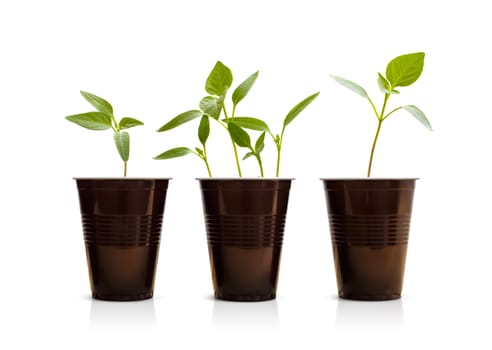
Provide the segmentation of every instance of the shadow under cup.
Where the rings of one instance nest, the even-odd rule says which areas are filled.
[[[291,181],[290,179],[199,179],[202,192],[203,207],[207,232],[207,236],[209,253],[215,297],[219,299],[238,301],[255,301],[275,299],[287,207]]]
[[[153,297],[154,282],[157,263],[165,201],[169,179],[75,179],[77,183],[89,274],[93,298],[106,300],[123,301],[147,299]]]

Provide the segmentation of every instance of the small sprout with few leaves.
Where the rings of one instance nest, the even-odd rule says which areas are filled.
[[[118,123],[113,114],[113,109],[110,103],[102,98],[90,93],[81,90],[81,94],[97,111],[67,116],[66,119],[84,128],[92,130],[103,130],[112,129],[114,132],[114,141],[119,154],[124,163],[124,176],[127,176],[127,163],[129,159],[130,151],[130,137],[127,131],[121,131],[127,129],[144,124],[140,121],[134,118],[126,117],[122,118],[119,123]]]
[[[238,146],[249,150],[242,159],[244,160],[254,156],[258,163],[261,177],[265,176],[264,172],[261,154],[265,146],[264,142],[266,134],[270,135],[276,145],[278,157],[277,161],[276,176],[279,176],[280,155],[285,127],[317,97],[319,93],[310,96],[294,107],[288,114],[284,121],[281,135],[273,135],[266,123],[260,119],[248,117],[236,117],[236,110],[237,106],[249,92],[259,75],[258,71],[252,74],[236,87],[232,94],[232,113],[228,113],[224,102],[233,81],[233,76],[231,70],[218,60],[206,81],[205,90],[210,95],[203,97],[199,104],[200,110],[191,110],[180,114],[161,127],[158,132],[167,131],[197,118],[201,117],[198,133],[199,138],[204,150],[195,147],[195,151],[185,147],[180,147],[169,150],[154,158],[157,159],[168,159],[183,156],[189,154],[195,154],[205,162],[209,176],[212,176],[208,162],[206,147],[206,142],[210,132],[208,120],[212,118],[228,132],[231,139],[238,173],[241,178],[242,174],[237,148]],[[262,132],[253,147],[250,136],[244,129],[248,129]],[[223,112],[224,117],[220,118]]]
[[[396,88],[409,86],[418,80],[423,70],[424,64],[425,53],[418,52],[399,56],[390,61],[386,68],[386,77],[378,72],[377,82],[380,89],[384,96],[383,104],[380,113],[377,109],[364,88],[354,82],[335,76],[331,76],[335,81],[368,100],[374,113],[378,120],[378,125],[372,146],[370,156],[367,176],[370,177],[374,153],[377,142],[383,121],[385,120],[395,112],[402,109],[405,110],[415,117],[423,126],[432,131],[431,124],[423,112],[417,107],[413,105],[407,105],[394,108],[390,112],[386,112],[387,103],[390,96],[394,94],[401,94]]]

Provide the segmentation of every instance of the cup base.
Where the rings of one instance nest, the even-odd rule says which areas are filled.
[[[387,295],[361,295],[344,293],[343,291],[339,291],[338,296],[343,299],[351,300],[366,301],[384,301],[400,299],[401,298],[401,294],[400,293],[396,293]]]
[[[229,301],[248,302],[266,301],[275,299],[276,297],[275,293],[270,294],[266,295],[246,296],[233,295],[229,295],[220,293],[215,293],[215,298],[221,300]]]
[[[150,299],[153,297],[153,292],[146,292],[148,293],[144,293],[136,295],[112,295],[97,293],[92,293],[92,298],[94,299],[108,301],[136,301]]]

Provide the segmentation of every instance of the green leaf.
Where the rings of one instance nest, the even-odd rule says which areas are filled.
[[[255,153],[250,151],[251,152],[246,153],[244,157],[243,156],[242,160],[245,160],[251,157],[251,156],[255,156]]]
[[[221,62],[218,60],[208,77],[206,81],[205,90],[210,94],[218,96],[223,96],[227,91],[232,84],[233,78],[231,70],[227,67]]]
[[[391,88],[390,84],[386,79],[381,73],[378,73],[378,80],[377,78],[378,85],[382,93],[383,92],[385,94],[399,94],[399,91],[392,89],[394,90],[390,90]]]
[[[408,105],[406,106],[402,106],[402,108],[411,114],[422,124],[428,129],[432,131],[433,130],[431,125],[429,121],[425,115],[422,110],[421,110],[417,107],[413,105]]]
[[[340,77],[335,76],[331,76],[332,78],[340,84],[349,89],[355,92],[361,96],[368,99],[368,95],[364,88],[363,88],[359,85],[353,82]]]
[[[319,94],[319,92],[316,93],[306,98],[295,106],[295,107],[291,109],[287,115],[284,120],[283,127],[285,130],[285,127],[289,124],[307,107]]]
[[[80,91],[81,95],[94,107],[100,112],[104,113],[110,116],[114,115],[113,114],[113,109],[110,103],[105,100],[104,99],[97,96],[88,92],[82,91]]]
[[[144,123],[136,119],[128,117],[125,117],[121,119],[119,123],[119,128],[122,130],[131,128],[137,126],[144,125]]]
[[[256,142],[255,145],[255,153],[257,154],[261,153],[261,152],[264,148],[264,144],[265,134],[267,133],[263,132],[259,137]]]
[[[207,114],[217,120],[221,112],[222,107],[222,103],[218,98],[211,96],[205,96],[200,102],[199,106],[203,113]]]
[[[200,155],[199,156],[203,157],[204,155],[204,154],[203,150],[197,147],[195,148],[196,152]]]
[[[259,119],[250,117],[234,117],[234,122],[238,125],[244,128],[259,131],[263,131],[269,133],[271,133],[269,128],[267,124],[263,121]]]
[[[114,134],[114,141],[117,149],[123,161],[128,161],[129,157],[130,149],[130,137],[128,133],[126,132],[119,132]]]
[[[106,130],[112,127],[110,116],[100,112],[89,112],[87,113],[80,114],[68,116],[67,115],[66,119],[78,125],[87,129],[94,130]]]
[[[166,131],[174,128],[199,117],[203,114],[201,111],[197,110],[190,110],[179,115],[174,118],[159,129],[156,131],[159,132]]]
[[[234,91],[232,95],[232,101],[234,105],[236,105],[247,95],[251,88],[254,84],[258,76],[259,72],[257,71],[251,75],[237,87]]]
[[[200,122],[198,132],[198,137],[200,141],[204,146],[210,134],[210,129],[208,116],[204,115],[203,115]]]
[[[419,78],[423,70],[424,64],[425,53],[419,52],[399,56],[395,58],[387,65],[386,72],[386,76],[392,87],[402,86],[402,87],[411,85]]]
[[[238,146],[247,148],[252,149],[250,137],[247,132],[243,130],[240,126],[231,121],[231,122],[228,123],[228,129],[232,139]]]
[[[192,153],[194,154],[193,150],[190,149],[186,147],[178,147],[166,151],[159,155],[153,158],[156,160],[161,160],[175,158],[184,156]]]

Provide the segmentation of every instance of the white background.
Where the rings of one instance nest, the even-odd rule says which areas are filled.
[[[284,347],[313,349],[340,346],[384,349],[430,347],[490,348],[491,277],[490,178],[491,123],[490,98],[492,21],[487,1],[309,1],[196,1],[39,1],[0,1],[0,151],[1,159],[0,348],[135,348],[141,345],[212,349]],[[217,59],[222,61],[234,71],[234,87],[257,69],[261,74],[247,98],[238,106],[238,114],[265,118],[274,130],[279,130],[284,116],[298,101],[319,90],[322,94],[286,131],[281,176],[296,178],[291,192],[277,300],[263,303],[226,303],[213,300],[199,188],[195,178],[206,176],[205,167],[196,156],[169,161],[153,161],[152,157],[173,146],[197,147],[196,122],[163,134],[154,131],[180,112],[195,108],[205,94],[204,81]],[[409,115],[400,111],[384,123],[375,158],[374,177],[420,177],[416,191],[403,298],[394,302],[368,303],[338,301],[321,177],[364,177],[376,121],[367,102],[334,82],[328,74],[343,76],[363,85],[379,106],[382,98],[376,83],[377,75],[394,56],[415,51],[426,51],[425,69],[418,82],[390,99],[390,105],[415,104],[425,111],[436,131],[430,133]],[[63,116],[93,110],[79,94],[79,89],[95,93],[113,104],[117,117],[132,116],[145,121],[145,126],[130,130],[132,142],[129,176],[173,177],[168,194],[154,300],[134,303],[112,303],[91,301],[74,176],[121,176],[122,167],[109,131],[91,132],[67,122]],[[230,143],[218,125],[213,125],[208,150],[214,176],[236,176]],[[275,159],[271,142],[263,155],[267,174],[272,177]],[[257,176],[256,164],[250,159],[242,165],[247,176]]]

